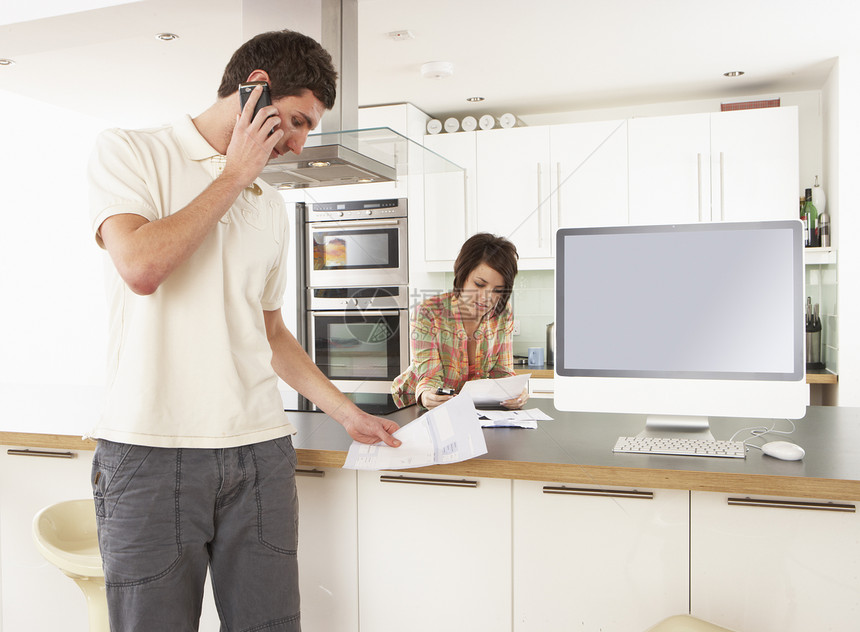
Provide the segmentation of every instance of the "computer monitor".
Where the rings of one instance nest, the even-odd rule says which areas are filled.
[[[555,404],[558,410],[646,414],[648,420],[643,435],[711,438],[708,417],[801,418],[810,399],[805,378],[804,280],[802,226],[800,220],[779,220],[591,228],[563,228],[557,231]]]

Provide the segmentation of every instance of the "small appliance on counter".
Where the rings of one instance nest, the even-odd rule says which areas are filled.
[[[823,369],[825,366],[821,359],[821,335],[822,327],[819,315],[819,304],[813,305],[810,298],[808,296],[806,310],[806,369]]]
[[[555,345],[555,326],[554,322],[547,325],[546,336],[546,364],[551,366],[554,365]]]

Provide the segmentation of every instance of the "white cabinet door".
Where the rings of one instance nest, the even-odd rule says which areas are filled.
[[[554,228],[620,225],[628,224],[627,121],[604,121],[593,123],[580,123],[554,126],[550,128],[553,224]]]
[[[496,234],[508,238],[516,245],[521,261],[534,258],[549,258],[552,254],[550,203],[551,198],[550,179],[550,154],[549,127],[543,126],[492,130],[477,132],[477,230]]]
[[[359,513],[358,526],[359,554],[360,629],[375,632],[436,632],[443,630],[502,632],[511,628],[511,482],[503,479],[470,479],[463,487],[448,486],[464,479],[414,473],[358,472]]]
[[[613,497],[619,490],[516,480],[514,484],[514,632],[545,632],[549,630],[600,630],[604,632],[626,632],[646,629],[663,618],[688,611],[688,491],[657,490],[649,497]],[[574,494],[570,488],[586,489],[595,496]]]
[[[797,107],[778,107],[711,114],[711,189],[712,193],[711,218],[715,221],[732,221],[798,218],[799,174]]]
[[[32,532],[32,524],[35,514],[45,507],[66,500],[92,498],[90,479],[92,452],[72,452],[73,458],[51,458],[31,456],[14,456],[7,453],[9,446],[3,446],[0,455],[0,567],[0,595],[2,599],[2,631],[7,632],[25,631],[32,632],[86,632],[89,628],[85,597],[76,584],[42,556],[35,547]],[[69,453],[61,450],[48,450],[53,453]]]
[[[298,467],[296,477],[299,501],[299,541],[298,556],[303,628],[312,631],[336,631],[349,632],[358,630],[358,584],[356,478],[356,471],[330,468],[308,468]]]
[[[425,136],[424,146],[463,168],[466,172],[433,171],[424,175],[424,226],[423,235],[411,235],[410,239],[414,242],[416,237],[423,240],[425,259],[428,263],[444,264],[442,269],[450,271],[462,244],[474,231],[469,222],[475,211],[476,159],[476,131]]]
[[[756,500],[809,503],[805,500],[764,497],[754,499],[740,498],[741,505],[727,504],[732,495],[706,492],[691,492],[691,614],[729,628],[762,632],[807,632],[811,630],[828,630],[834,632],[854,632],[860,617],[860,517],[857,512],[835,512],[827,500],[811,507],[805,504],[790,508],[754,505]]]
[[[689,223],[710,220],[710,115],[705,113],[679,116],[635,118],[628,121],[629,148],[629,220],[631,224]]]

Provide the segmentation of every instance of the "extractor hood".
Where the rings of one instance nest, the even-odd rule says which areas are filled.
[[[289,153],[270,161],[260,175],[263,180],[280,189],[291,189],[391,181],[397,178],[396,156],[390,151],[377,151],[374,156],[368,154],[366,137],[372,138],[371,144],[379,142],[378,129],[368,136],[358,129],[358,53],[357,0],[243,0],[246,39],[259,32],[260,17],[265,16],[265,30],[271,30],[274,24],[300,31],[316,38],[331,55],[338,74],[336,102],[332,110],[323,115],[321,123],[322,133],[309,135],[304,149],[300,155]]]
[[[359,141],[364,133],[378,130],[356,130],[351,132],[327,133],[309,136],[307,145],[300,155],[289,153],[270,161],[263,170],[260,177],[273,186],[280,189],[292,189],[338,185],[393,181],[397,176],[396,164],[391,164],[392,160],[381,157],[373,158],[360,152],[358,148],[359,142],[352,143],[355,149],[346,146],[350,140]]]

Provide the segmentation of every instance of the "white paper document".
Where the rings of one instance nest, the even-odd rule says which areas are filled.
[[[469,395],[473,401],[475,406],[497,406],[503,401],[517,397],[527,388],[530,373],[502,378],[474,380],[465,383],[460,393]]]
[[[359,443],[354,441],[350,447],[343,467],[347,469],[372,470],[383,470],[402,469],[463,461],[487,453],[487,448],[475,408],[469,397],[461,394],[433,409],[396,431],[393,436],[403,443],[396,449],[381,442],[373,445]]]
[[[494,411],[478,411],[479,418],[482,427],[514,427],[530,429],[537,429],[537,420],[551,420],[552,418],[538,408],[526,410]]]

